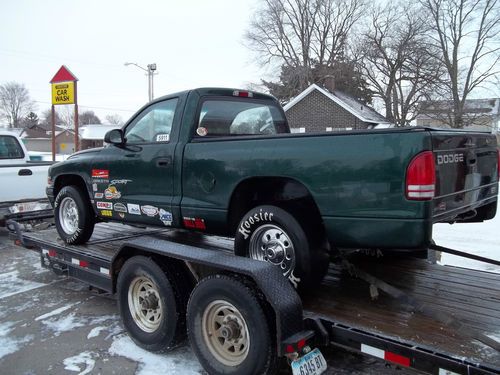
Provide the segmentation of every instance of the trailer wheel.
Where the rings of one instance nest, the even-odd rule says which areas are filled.
[[[118,305],[123,323],[129,335],[138,346],[150,351],[162,351],[174,347],[183,340],[185,332],[185,302],[183,303],[182,291],[177,288],[174,280],[170,281],[168,275],[173,273],[167,272],[151,259],[143,256],[135,256],[126,261],[119,274],[117,283]]]
[[[187,320],[188,334],[191,345],[200,363],[208,373],[229,374],[264,374],[273,373],[276,365],[276,357],[269,324],[261,304],[252,289],[233,277],[222,275],[214,275],[206,278],[198,283],[191,295],[188,305]]]
[[[95,223],[94,214],[89,202],[85,197],[85,193],[77,186],[65,186],[58,192],[54,205],[54,215],[56,228],[62,240],[69,244],[81,244],[87,242],[93,233]]]
[[[321,250],[317,240],[314,235],[308,235],[298,221],[286,211],[274,206],[258,206],[247,213],[241,220],[236,231],[234,248],[236,255],[245,256],[254,259],[268,262],[280,268],[284,276],[289,278],[295,287],[306,288],[320,283],[327,271],[329,260],[325,252]]]

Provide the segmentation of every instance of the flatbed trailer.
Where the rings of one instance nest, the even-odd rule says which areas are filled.
[[[98,224],[90,242],[84,245],[72,246],[60,241],[54,228],[32,232],[23,232],[13,223],[10,227],[18,244],[39,251],[43,266],[80,280],[109,293],[117,293],[117,278],[125,254],[137,253],[176,263],[177,270],[182,264],[196,285],[208,274],[219,274],[247,278],[273,311],[268,316],[270,329],[275,333],[275,352],[278,357],[286,357],[291,361],[301,358],[312,348],[333,345],[380,358],[403,367],[411,368],[430,374],[500,374],[500,274],[431,264],[423,259],[365,257],[332,264],[323,283],[317,288],[298,294],[276,268],[268,263],[232,256],[233,243],[230,239],[212,236],[206,236],[175,230],[133,228],[119,224]],[[303,361],[303,367],[294,370],[297,374],[316,373],[315,368]]]

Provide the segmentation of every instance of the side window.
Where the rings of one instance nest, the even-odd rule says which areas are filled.
[[[11,159],[24,158],[24,153],[21,146],[15,137],[11,136],[0,136],[0,159]]]
[[[243,101],[239,100],[210,99],[203,102],[200,112],[198,127],[196,132],[198,136],[227,136],[250,135],[264,135],[282,133],[288,133],[289,131],[281,112],[276,105],[254,100]]]
[[[145,109],[125,130],[125,136],[127,140],[127,143],[141,143],[164,142],[168,142],[170,139],[170,135],[176,107],[178,99],[170,99],[153,105]]]

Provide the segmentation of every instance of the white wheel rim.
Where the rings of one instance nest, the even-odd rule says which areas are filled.
[[[163,306],[157,286],[152,280],[145,276],[138,276],[130,284],[128,292],[128,304],[131,315],[135,323],[139,328],[148,333],[152,333],[158,329],[163,318]]]
[[[59,214],[59,220],[62,228],[64,232],[68,235],[73,235],[77,231],[79,224],[79,220],[78,209],[76,203],[73,198],[69,197],[65,197],[62,201],[60,205]]]
[[[204,341],[211,354],[221,363],[227,366],[238,366],[247,358],[250,345],[250,338],[247,324],[241,313],[235,306],[228,302],[223,300],[217,300],[210,303],[204,310],[202,320],[202,332]]]

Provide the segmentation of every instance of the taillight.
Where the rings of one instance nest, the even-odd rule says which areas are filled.
[[[253,97],[253,93],[248,91],[233,90],[233,96],[244,97],[252,98]]]
[[[424,151],[413,158],[408,167],[406,174],[406,197],[410,200],[433,200],[435,193],[436,175],[434,157],[432,151]]]

